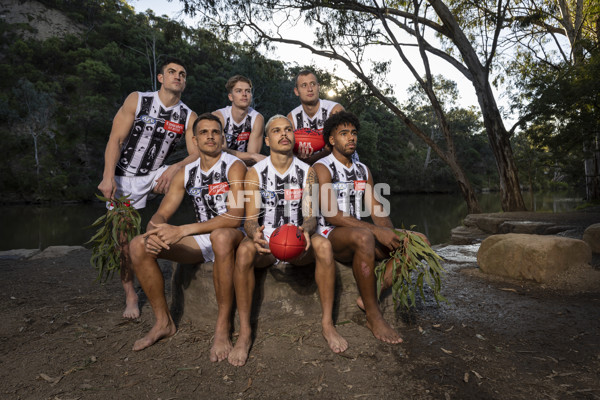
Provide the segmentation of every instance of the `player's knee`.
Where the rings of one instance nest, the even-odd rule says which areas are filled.
[[[240,270],[245,270],[252,267],[253,262],[256,254],[256,251],[254,247],[254,243],[251,241],[245,241],[241,243],[236,252],[236,259],[235,266],[236,264],[236,269]]]
[[[219,228],[210,233],[210,238],[214,254],[227,254],[233,251],[233,242],[234,240],[232,232],[228,229]]]
[[[134,264],[143,258],[146,254],[145,244],[144,239],[142,235],[138,235],[131,241],[127,247],[128,252],[132,262]]]
[[[364,251],[373,251],[375,247],[375,240],[373,235],[368,229],[360,228],[353,231],[353,240],[357,249]]]
[[[314,252],[316,257],[330,257],[333,253],[331,242],[327,239],[319,235],[314,235],[311,239],[311,245],[313,246]]]

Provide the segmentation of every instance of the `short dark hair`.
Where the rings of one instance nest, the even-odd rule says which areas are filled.
[[[234,75],[228,80],[225,86],[228,93],[231,93],[232,90],[235,85],[239,82],[244,82],[249,84],[250,88],[252,88],[252,81],[248,78],[244,76],[240,75]]]
[[[187,70],[185,66],[182,61],[178,58],[170,56],[166,58],[165,58],[163,62],[160,64],[159,73],[163,75],[165,74],[165,69],[167,65],[173,63],[181,66],[185,69]]]
[[[213,114],[207,112],[198,116],[198,117],[195,121],[192,127],[192,131],[195,136],[196,134],[196,130],[197,126],[201,120],[208,120],[215,121],[219,124],[221,131],[222,134],[223,132],[223,127],[221,122],[219,118]]]
[[[298,85],[298,81],[299,77],[304,76],[310,75],[311,74],[315,76],[317,83],[319,83],[318,77],[317,76],[313,71],[308,69],[303,69],[305,70],[302,70],[296,75],[295,80],[295,87],[299,86]]]
[[[351,124],[358,130],[360,130],[360,123],[358,117],[352,113],[347,111],[341,111],[334,114],[330,115],[328,119],[324,122],[323,132],[323,138],[326,144],[329,144],[329,138],[331,134],[334,129],[341,125],[347,124]]]

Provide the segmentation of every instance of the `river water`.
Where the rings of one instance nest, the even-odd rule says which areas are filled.
[[[0,250],[44,248],[55,245],[83,245],[94,233],[88,226],[106,211],[102,203],[90,203],[88,204],[30,205],[0,206]],[[388,197],[391,207],[391,217],[395,226],[408,228],[415,224],[415,230],[425,233],[434,245],[449,241],[451,229],[461,224],[462,219],[467,215],[466,205],[459,194],[399,194]],[[535,194],[535,211],[555,212],[570,211],[583,202],[583,198],[563,193]],[[483,212],[501,212],[499,193],[479,194],[479,199]],[[191,203],[185,201],[170,222],[177,224],[192,222],[194,218]],[[142,213],[143,227],[158,207],[160,199],[154,199]],[[524,193],[526,203],[531,204],[530,194]]]

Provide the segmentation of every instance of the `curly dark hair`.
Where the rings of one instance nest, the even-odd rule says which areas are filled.
[[[329,138],[332,131],[340,125],[349,124],[353,125],[359,132],[360,128],[360,123],[358,117],[352,113],[347,111],[340,111],[340,112],[330,115],[328,119],[325,121],[322,133],[323,133],[323,138],[326,144],[329,144]]]

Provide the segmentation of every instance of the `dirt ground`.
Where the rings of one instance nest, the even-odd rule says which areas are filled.
[[[443,293],[450,302],[439,307],[432,301],[421,302],[412,313],[398,313],[392,321],[403,335],[404,344],[392,346],[378,342],[366,328],[364,315],[359,311],[350,319],[337,322],[339,331],[349,340],[350,348],[340,356],[330,352],[321,336],[318,315],[302,317],[281,315],[265,317],[258,326],[256,339],[247,366],[238,369],[225,362],[211,363],[208,358],[213,326],[196,326],[182,320],[177,335],[140,352],[131,351],[132,343],[150,329],[154,320],[149,304],[144,304],[139,321],[126,321],[121,318],[123,295],[118,280],[114,279],[104,286],[94,282],[95,274],[89,264],[90,251],[80,250],[63,257],[41,260],[0,260],[0,398],[5,399],[280,399],[318,398],[335,399],[599,399],[600,392],[600,292],[572,293],[547,289],[535,284],[487,278],[472,263],[446,264],[447,273]]]

